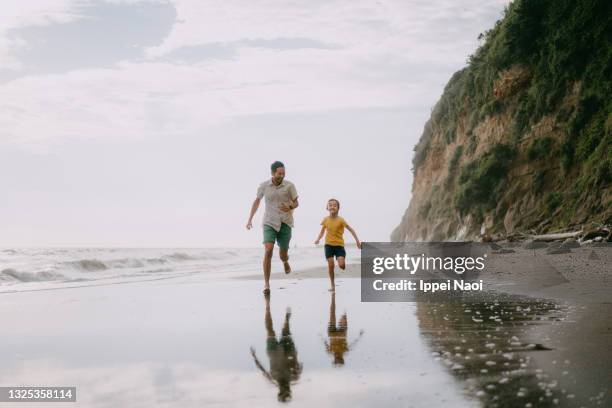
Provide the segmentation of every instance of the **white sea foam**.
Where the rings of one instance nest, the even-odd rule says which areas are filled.
[[[212,278],[221,277],[261,274],[262,248],[214,248],[178,249],[75,248],[0,248],[0,292],[53,288],[69,286],[93,284],[151,279],[163,277],[178,277],[191,274],[203,274]],[[291,248],[290,259],[294,270],[325,265],[323,248]],[[282,270],[276,251],[272,269]],[[352,254],[358,258],[357,250]]]

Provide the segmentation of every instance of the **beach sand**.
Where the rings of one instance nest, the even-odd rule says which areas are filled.
[[[196,274],[165,280],[17,293],[0,294],[0,318],[4,324],[1,353],[0,386],[77,386],[77,403],[54,403],[65,407],[193,407],[197,406],[262,407],[282,405],[280,398],[297,407],[370,406],[430,407],[435,406],[580,406],[609,406],[612,369],[612,328],[610,295],[602,281],[583,286],[600,271],[564,272],[567,282],[548,287],[521,286],[512,274],[496,276],[496,284],[514,294],[515,298],[501,302],[490,296],[467,306],[461,302],[361,303],[359,265],[349,265],[346,272],[338,272],[335,298],[329,293],[326,267],[273,274],[269,306],[261,292],[263,284],[254,265],[253,276],[238,278],[212,278]],[[494,314],[501,319],[476,322],[471,317]],[[5,403],[1,406],[26,407],[23,403]],[[549,262],[568,263],[560,258]],[[281,268],[275,259],[273,269]]]
[[[348,350],[343,353],[344,365],[333,364],[335,358],[327,349],[331,296],[322,279],[275,280],[270,305],[270,316],[278,343],[271,352],[266,324],[266,302],[261,293],[261,281],[234,279],[212,281],[196,277],[119,285],[5,294],[0,297],[0,317],[4,324],[0,386],[48,385],[77,387],[77,403],[57,403],[53,406],[118,407],[273,406],[278,403],[279,386],[276,379],[269,380],[257,367],[250,349],[269,373],[272,355],[274,376],[282,378],[284,356],[283,327],[287,310],[291,309],[290,330],[296,359],[302,367],[300,376],[290,383],[291,405],[300,407],[350,405],[356,406],[399,405],[408,400],[427,401],[429,406],[456,400],[455,406],[474,406],[461,396],[461,388],[432,357],[418,335],[414,304],[367,305],[359,302],[359,280],[339,279],[335,302],[338,321],[346,313]],[[25,406],[15,403],[1,406]]]
[[[612,384],[612,352],[609,347],[612,342],[612,245],[604,246],[572,248],[570,252],[551,254],[544,248],[534,250],[513,246],[509,253],[495,251],[489,254],[492,264],[479,278],[485,282],[485,289],[518,296],[517,307],[531,302],[527,299],[534,299],[535,309],[549,303],[555,305],[554,310],[561,311],[561,316],[552,318],[553,323],[543,325],[533,324],[520,331],[524,337],[535,339],[533,344],[543,344],[547,351],[529,353],[521,364],[531,363],[541,368],[536,369],[537,388],[544,391],[544,400],[560,406],[604,406],[612,404],[612,392],[607,384]],[[360,278],[360,264],[347,265],[346,272],[335,268],[336,278]],[[299,273],[297,279],[319,278],[325,280],[327,268],[310,268]],[[291,275],[276,273],[273,278],[279,281],[291,279]],[[442,325],[444,335],[448,335],[452,329]],[[482,401],[486,405],[496,405],[497,401]],[[553,395],[552,389],[558,389],[561,395]],[[474,390],[473,385],[466,381],[465,386]],[[463,355],[453,365],[462,363]],[[516,395],[505,396],[514,399]],[[449,351],[443,347],[442,353]],[[453,345],[451,349],[462,346]],[[490,366],[483,369],[490,371]]]

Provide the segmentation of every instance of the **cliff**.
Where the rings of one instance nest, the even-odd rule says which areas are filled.
[[[582,228],[586,225],[612,223],[612,83],[611,1],[603,0],[582,1],[568,0],[517,0],[506,8],[504,15],[493,28],[480,36],[482,44],[470,58],[466,67],[453,75],[436,105],[414,150],[412,198],[399,226],[391,234],[392,241],[415,240],[450,240],[477,239],[484,235],[502,237],[518,233],[542,233]]]

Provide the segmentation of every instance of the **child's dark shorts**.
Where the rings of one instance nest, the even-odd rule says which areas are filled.
[[[326,259],[332,258],[335,256],[336,258],[341,257],[346,257],[346,252],[344,247],[342,246],[337,246],[327,245],[327,243],[324,247],[325,251],[325,255]]]

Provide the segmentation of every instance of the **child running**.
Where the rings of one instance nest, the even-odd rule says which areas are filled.
[[[328,264],[328,269],[331,285],[330,291],[335,292],[334,269],[334,257],[336,257],[339,267],[344,270],[346,253],[344,246],[344,240],[343,238],[345,226],[356,240],[357,248],[361,248],[361,243],[358,238],[356,233],[338,213],[340,208],[339,200],[331,198],[326,205],[329,212],[329,216],[324,218],[321,223],[322,227],[319,235],[315,242],[317,246],[326,232],[325,243],[325,254]]]

